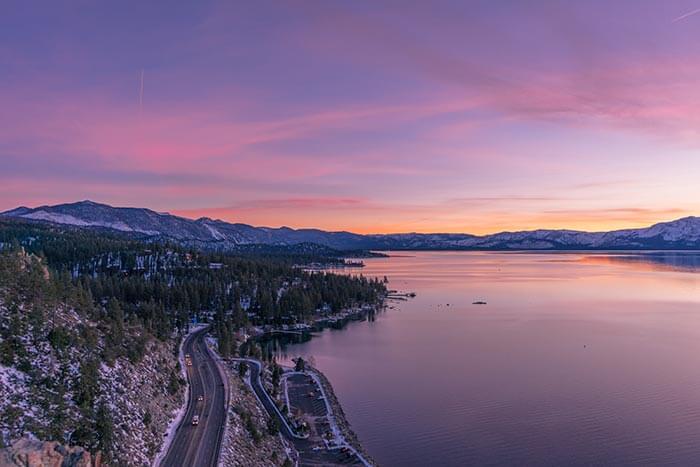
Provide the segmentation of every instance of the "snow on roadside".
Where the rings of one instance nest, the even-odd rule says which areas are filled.
[[[176,431],[185,415],[189,402],[189,381],[187,378],[185,361],[184,356],[184,344],[186,340],[190,335],[207,326],[205,325],[198,325],[190,328],[189,332],[184,336],[179,346],[178,356],[178,360],[180,364],[180,372],[181,376],[185,381],[184,402],[182,406],[177,410],[166,431],[163,442],[160,449],[154,459],[152,465],[155,467],[159,466],[169,449],[175,437]]]

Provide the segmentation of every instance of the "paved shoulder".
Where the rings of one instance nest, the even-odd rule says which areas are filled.
[[[217,364],[207,348],[204,339],[207,330],[201,330],[189,336],[183,347],[184,351],[188,355],[186,369],[189,386],[188,406],[170,448],[161,465],[167,467],[184,466],[217,466],[223,429],[226,419],[226,389]]]

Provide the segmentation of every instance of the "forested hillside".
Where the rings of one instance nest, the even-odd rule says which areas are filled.
[[[4,221],[0,225],[0,394],[0,442],[6,445],[28,432],[41,439],[82,446],[122,465],[142,465],[150,463],[159,447],[170,417],[182,401],[182,384],[176,356],[179,343],[193,321],[210,322],[225,355],[236,351],[233,334],[244,326],[303,323],[353,306],[378,302],[385,288],[379,281],[322,273],[311,273],[292,266],[301,258],[203,253],[166,243],[149,243],[98,232]]]
[[[209,253],[180,247],[175,244],[124,239],[114,234],[2,220],[0,224],[0,245],[20,247],[42,258],[64,283],[73,282],[89,293],[100,305],[106,305],[113,298],[128,319],[139,321],[152,335],[163,338],[175,331],[182,332],[191,320],[205,320],[211,316],[224,317],[230,326],[239,327],[248,324],[276,324],[301,322],[311,319],[322,309],[328,314],[356,304],[374,303],[384,290],[384,283],[359,277],[321,273],[311,273],[292,265],[306,262],[323,261],[328,258],[303,255],[269,255]]]
[[[102,459],[124,465],[147,465],[157,451],[171,414],[181,403],[183,393],[175,356],[176,343],[173,339],[156,340],[135,320],[127,319],[116,300],[111,300],[106,308],[95,304],[88,289],[51,273],[40,258],[15,249],[0,254],[0,413],[1,443],[6,445],[25,434],[31,434],[37,438],[85,447],[94,454],[101,453]]]

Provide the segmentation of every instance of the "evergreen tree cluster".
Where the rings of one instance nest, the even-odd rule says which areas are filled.
[[[245,325],[277,325],[307,322],[318,316],[336,312],[348,307],[377,302],[385,290],[384,282],[361,277],[307,271],[295,265],[295,261],[322,262],[328,258],[310,256],[270,255],[267,249],[257,257],[249,249],[245,254],[198,251],[167,242],[149,242],[107,232],[4,219],[0,219],[0,246],[6,249],[19,247],[39,257],[54,273],[60,283],[66,285],[73,283],[85,302],[93,305],[92,317],[109,324],[111,335],[106,357],[109,362],[123,354],[137,360],[144,347],[143,339],[124,340],[123,326],[141,326],[148,334],[165,341],[175,333],[182,334],[193,320],[213,323],[224,356],[236,352],[233,334]]]
[[[384,282],[363,277],[307,271],[297,265],[299,260],[324,262],[324,258],[288,255],[246,254],[198,251],[166,242],[144,241],[107,232],[0,219],[0,300],[7,310],[0,325],[0,364],[25,372],[44,399],[40,401],[52,418],[47,425],[24,427],[43,438],[60,440],[109,455],[112,449],[114,426],[104,396],[100,394],[100,368],[121,358],[137,364],[144,356],[152,339],[173,343],[185,333],[192,321],[209,322],[218,340],[219,350],[224,357],[238,353],[236,332],[247,325],[279,325],[301,323],[354,306],[375,303],[386,293]],[[36,371],[37,351],[48,345],[59,362],[59,372],[50,379]],[[58,310],[70,310],[79,317],[77,326],[68,327],[57,318]],[[18,420],[22,410],[11,403],[0,416],[1,420]],[[166,392],[176,394],[182,382],[174,370],[169,376]],[[243,351],[256,357],[262,351],[253,344]],[[250,422],[249,429],[254,439],[261,436]],[[271,434],[278,429],[274,426],[267,426]],[[150,414],[144,417],[144,423],[150,423]],[[75,364],[76,352],[83,357]],[[64,382],[69,380],[75,381],[69,388]]]
[[[0,252],[0,303],[4,308],[0,325],[0,365],[21,371],[31,390],[30,399],[46,417],[33,418],[28,426],[20,427],[40,437],[82,446],[93,452],[102,451],[107,459],[112,448],[112,420],[104,398],[100,398],[99,365],[107,359],[108,346],[101,347],[98,341],[113,337],[126,341],[131,338],[131,330],[125,331],[123,325],[111,319],[99,319],[102,314],[93,301],[89,291],[62,276],[51,275],[42,258],[27,254],[15,245]],[[4,413],[0,413],[0,420],[19,423],[22,415],[12,401],[6,401]],[[53,367],[52,374],[46,375],[46,363]],[[77,317],[70,323],[66,323],[66,314]],[[71,367],[77,364],[78,375],[73,377]],[[36,360],[48,357],[51,363]],[[76,361],[78,355],[88,357]]]

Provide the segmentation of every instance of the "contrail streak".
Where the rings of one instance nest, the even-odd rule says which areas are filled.
[[[142,109],[143,98],[144,80],[144,71],[142,68],[140,75],[140,79],[139,98],[139,111],[143,110]]]
[[[694,15],[700,13],[700,8],[694,10],[680,16],[672,20],[672,24],[682,20]]]

